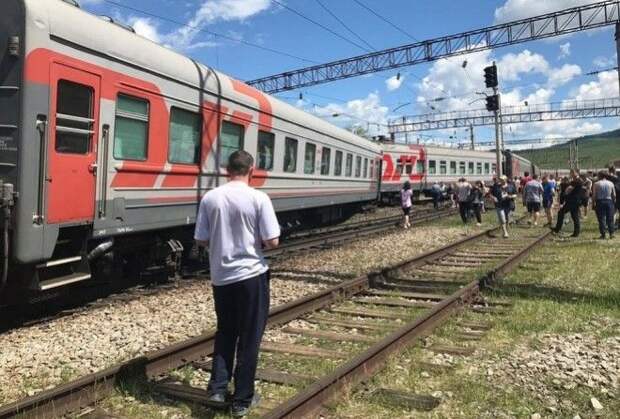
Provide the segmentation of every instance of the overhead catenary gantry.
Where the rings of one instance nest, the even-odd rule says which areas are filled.
[[[595,118],[614,117],[620,116],[620,97],[593,100],[577,101],[567,101],[543,104],[522,105],[502,107],[500,121],[502,125],[506,124],[525,123],[560,120]],[[437,113],[407,116],[395,119],[388,123],[389,132],[394,135],[403,133],[458,128],[465,128],[473,126],[486,126],[495,124],[495,114],[484,109],[477,109],[442,113]]]
[[[537,16],[452,35],[431,39],[367,54],[286,72],[246,82],[258,89],[271,94],[382,71],[437,60],[443,58],[552,37],[618,24],[620,12],[620,0],[609,0]]]

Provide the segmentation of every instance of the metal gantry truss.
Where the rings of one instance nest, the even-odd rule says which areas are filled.
[[[267,93],[275,93],[386,70],[428,62],[452,56],[467,54],[474,52],[592,29],[614,24],[619,21],[620,7],[620,0],[610,0],[583,6],[576,7],[556,12],[461,33],[432,39],[354,57],[286,72],[246,82]]]
[[[500,124],[506,124],[525,123],[547,121],[575,119],[613,117],[620,116],[620,97],[593,100],[556,102],[545,104],[538,104],[503,107],[501,111]],[[483,126],[495,124],[494,114],[484,109],[407,116],[393,120],[388,123],[388,129],[391,134],[458,128],[466,128],[472,126]]]

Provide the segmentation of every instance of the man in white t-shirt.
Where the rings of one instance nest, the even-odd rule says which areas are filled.
[[[264,193],[248,186],[253,173],[254,160],[250,154],[242,150],[233,153],[229,159],[227,167],[229,182],[205,194],[201,201],[196,223],[195,238],[199,246],[208,247],[211,277],[217,322],[211,377],[208,387],[208,399],[211,406],[226,407],[229,403],[227,389],[233,375],[235,352],[237,356],[234,372],[235,391],[232,397],[232,414],[236,417],[245,416],[251,407],[256,405],[260,399],[253,389],[260,344],[267,320],[269,309],[269,269],[262,252],[262,246],[271,250],[279,245],[280,228],[270,198]]]

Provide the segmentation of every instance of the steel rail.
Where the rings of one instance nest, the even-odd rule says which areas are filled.
[[[0,407],[0,419],[17,417],[26,418],[57,417],[79,410],[107,397],[113,392],[117,385],[125,380],[140,378],[153,379],[211,354],[213,349],[215,333],[210,332],[204,334],[116,365],[101,371],[77,379],[4,406]],[[467,243],[477,241],[499,229],[495,227],[459,240],[441,248],[427,252],[379,273],[365,275],[339,284],[305,297],[271,309],[269,314],[268,325],[272,326],[290,321],[300,316],[323,308],[331,304],[344,300],[369,288],[372,283],[391,270],[436,259]],[[396,340],[407,339],[412,333],[403,331],[403,335]],[[434,315],[423,323],[432,324],[437,316]],[[445,303],[451,307],[453,303]]]
[[[371,234],[392,229],[395,223],[403,217],[400,216],[396,217],[390,217],[374,223],[372,222],[364,226],[347,228],[343,227],[342,231],[338,231],[326,233],[313,237],[305,238],[288,242],[283,242],[281,246],[275,249],[265,252],[265,256],[272,257],[277,256],[287,252],[314,247],[327,245],[343,241],[348,239],[352,239]],[[416,218],[411,218],[411,225],[417,225],[447,216],[456,214],[456,210],[452,209],[448,209],[421,215]]]
[[[265,419],[298,418],[315,417],[325,404],[346,389],[352,387],[371,376],[381,369],[388,357],[408,346],[415,340],[426,335],[435,328],[443,323],[457,310],[462,306],[470,302],[479,292],[480,286],[492,281],[497,280],[510,271],[537,246],[549,237],[552,232],[548,231],[543,235],[487,273],[481,280],[474,280],[431,309],[423,316],[406,325],[389,335],[331,373],[315,382],[293,397],[261,417]],[[442,249],[438,252],[432,252],[432,258],[436,258],[448,253]]]

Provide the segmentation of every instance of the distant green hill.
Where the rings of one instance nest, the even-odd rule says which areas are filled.
[[[620,129],[603,133],[578,138],[579,167],[583,168],[603,168],[612,162],[620,160]],[[514,152],[532,161],[541,168],[554,169],[559,169],[568,168],[569,148],[569,144],[565,143],[544,148],[528,150],[518,150]]]

